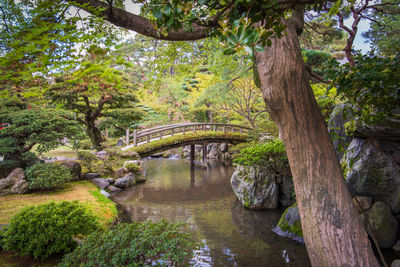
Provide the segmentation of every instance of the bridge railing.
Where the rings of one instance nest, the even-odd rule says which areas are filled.
[[[141,130],[135,130],[131,133],[130,129],[126,129],[126,136],[125,141],[127,146],[131,144],[134,146],[144,143],[149,143],[155,139],[161,139],[165,137],[169,137],[178,134],[183,134],[191,132],[202,131],[214,131],[233,132],[248,133],[250,128],[242,126],[229,124],[215,123],[178,123],[174,124],[159,126],[153,128]]]

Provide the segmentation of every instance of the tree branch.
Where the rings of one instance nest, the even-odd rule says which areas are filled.
[[[6,18],[6,14],[2,6],[0,6],[0,9],[2,13],[2,18],[6,28],[5,28],[7,32],[11,32],[10,31]]]
[[[189,32],[182,30],[169,32],[166,36],[162,35],[156,28],[155,30],[153,23],[148,19],[138,15],[133,14],[122,9],[115,7],[111,7],[106,3],[102,2],[98,0],[66,0],[72,4],[78,3],[80,5],[79,7],[92,14],[94,8],[102,9],[103,11],[100,12],[100,16],[104,17],[108,21],[117,26],[140,33],[140,34],[158,39],[174,41],[193,40],[197,40],[202,39],[208,37],[205,30],[208,28],[195,25],[193,27],[193,31]]]

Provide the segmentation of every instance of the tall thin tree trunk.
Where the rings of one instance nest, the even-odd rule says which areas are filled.
[[[269,113],[279,128],[280,135],[284,141],[293,177],[304,237],[310,259],[313,266],[379,266],[371,248],[365,229],[353,204],[342,174],[327,128],[312,91],[304,63],[301,55],[298,34],[302,31],[304,8],[294,11],[292,18],[284,21],[287,27],[287,35],[273,41],[271,46],[265,48],[265,52],[256,54],[256,64],[264,100]]]

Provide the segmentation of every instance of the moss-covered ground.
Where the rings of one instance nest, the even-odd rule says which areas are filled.
[[[14,215],[19,212],[22,208],[33,205],[36,205],[50,201],[77,200],[80,202],[85,204],[96,216],[102,225],[110,224],[117,216],[116,204],[101,194],[98,188],[88,181],[79,181],[66,184],[63,188],[57,190],[45,191],[40,191],[32,193],[20,195],[12,195],[0,196],[0,224],[7,224]]]

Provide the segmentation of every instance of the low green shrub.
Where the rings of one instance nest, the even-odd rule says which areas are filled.
[[[90,139],[82,139],[84,140],[79,140],[78,144],[78,148],[87,150],[92,149],[93,149],[93,145]]]
[[[31,206],[24,209],[14,216],[11,220],[9,225],[3,230],[0,236],[3,236],[1,244],[4,250],[13,252],[20,256],[31,256],[37,259],[43,260],[54,254],[70,252],[75,243],[72,237],[80,235],[87,235],[100,228],[98,222],[94,215],[89,212],[83,205],[75,201],[73,202],[63,201],[61,202],[51,202],[35,206]]]
[[[190,234],[182,232],[182,224],[169,224],[165,219],[157,223],[149,221],[142,223],[120,224],[110,230],[102,230],[95,232],[89,236],[85,242],[79,246],[71,253],[66,255],[59,266],[65,267],[70,266],[150,266],[156,265],[159,266],[176,266],[177,263],[192,255],[192,251],[197,247]]]
[[[239,153],[240,153],[240,151],[257,143],[258,142],[253,141],[249,142],[241,143],[230,146],[229,151],[229,152],[231,155],[235,155]]]
[[[278,139],[272,139],[264,143],[256,143],[252,145],[241,150],[240,153],[234,156],[234,162],[240,165],[251,166],[261,166],[261,167],[274,169],[278,171],[288,167],[288,161],[284,145],[282,141]]]
[[[86,151],[82,150],[77,152],[77,157],[83,167],[85,167],[88,171],[92,171],[94,162],[97,160],[96,155],[90,152],[91,151]]]
[[[54,163],[38,163],[30,167],[25,170],[25,173],[28,184],[29,189],[34,190],[36,189],[41,190],[49,189],[57,187],[65,183],[73,180],[73,175],[67,167]]]
[[[142,171],[141,170],[140,166],[137,165],[133,163],[127,163],[125,166],[126,169],[128,169],[128,171],[134,173],[134,174],[138,174]]]

